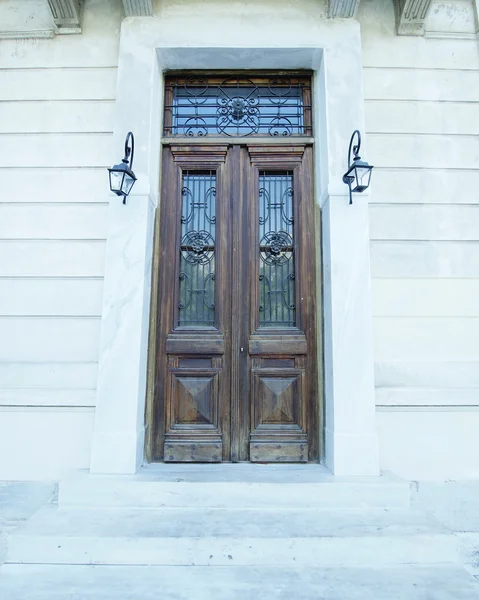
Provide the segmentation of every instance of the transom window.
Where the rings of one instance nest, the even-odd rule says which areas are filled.
[[[311,109],[311,81],[309,76],[300,76],[286,73],[252,76],[241,75],[221,76],[202,73],[167,76],[165,84],[165,116],[164,135],[193,137],[220,136],[238,137],[247,136],[312,136]]]

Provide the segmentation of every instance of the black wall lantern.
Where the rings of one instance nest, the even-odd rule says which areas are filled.
[[[355,130],[351,137],[348,154],[348,169],[343,178],[343,182],[348,185],[349,189],[350,204],[352,204],[352,192],[362,193],[369,187],[371,178],[371,172],[374,167],[369,165],[367,162],[361,160],[359,153],[361,145],[361,136],[359,130]],[[357,137],[357,144],[353,145],[355,137]],[[352,151],[354,155],[353,161],[351,162]]]
[[[134,151],[134,137],[131,131],[126,135],[125,146],[125,155],[121,163],[113,166],[112,168],[108,169],[110,181],[110,190],[119,196],[123,196],[123,204],[126,204],[126,198],[129,194],[134,184],[137,179],[132,169],[133,165]]]

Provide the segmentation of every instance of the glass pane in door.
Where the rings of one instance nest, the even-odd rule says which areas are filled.
[[[294,229],[294,212],[293,175],[291,171],[277,172],[271,172],[261,171],[259,178],[259,316],[260,327],[292,327],[296,325],[295,306]]]
[[[182,201],[179,286],[179,309],[178,326],[196,327],[213,326],[215,322],[215,239],[216,217],[215,213],[216,195],[216,173],[212,171],[184,171],[181,192]]]

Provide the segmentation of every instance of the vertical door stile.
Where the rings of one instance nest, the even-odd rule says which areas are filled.
[[[232,228],[231,230],[230,207],[232,199],[231,186],[231,166],[230,151],[228,150],[226,156],[221,178],[221,191],[218,201],[219,217],[218,228],[219,278],[217,282],[217,291],[216,302],[221,314],[220,329],[224,333],[225,347],[224,355],[221,360],[224,373],[220,393],[219,406],[223,413],[221,420],[221,426],[223,434],[223,461],[230,461],[232,450],[232,430],[231,426],[233,405],[230,400],[232,381],[232,372],[230,367],[232,351],[231,347],[232,331],[231,303],[229,291],[231,287],[232,276],[231,263],[231,253],[228,249],[231,244]]]
[[[244,226],[247,203],[248,181],[244,174],[244,150],[239,146],[235,145],[230,149],[231,181],[231,197],[230,210],[231,234],[231,314],[232,318],[231,329],[231,376],[232,380],[231,395],[232,412],[231,427],[232,443],[231,460],[235,462],[248,460],[249,406],[245,399],[245,382],[247,378],[247,364],[245,364],[246,348],[245,324],[248,317],[248,306],[249,300],[246,281],[248,273],[247,266],[248,254],[247,231]]]

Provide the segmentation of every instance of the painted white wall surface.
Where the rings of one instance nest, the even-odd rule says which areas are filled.
[[[57,36],[51,39],[0,39],[0,455],[0,479],[57,479],[72,469],[89,467],[95,403],[109,190],[107,168],[116,155],[120,160],[121,148],[113,149],[112,138],[116,86],[121,5],[115,0],[88,0],[81,35]],[[45,27],[49,13],[47,3],[14,3],[10,0],[1,6],[11,18],[16,14],[18,30],[26,30],[24,10],[30,5],[33,27]]]
[[[156,17],[126,21],[122,76],[117,77],[122,3],[117,0],[86,0],[82,34],[42,39],[0,39],[0,479],[60,479],[70,470],[90,467],[103,306],[105,350],[118,333],[114,321],[125,307],[115,307],[115,298],[128,296],[150,265],[152,208],[157,201],[160,75],[150,47],[133,43],[135,34],[160,39],[159,46],[321,47],[321,43],[337,48],[328,65],[331,89],[355,105],[341,129],[330,138],[321,161],[321,179],[328,159],[333,177],[325,195],[324,218],[336,219],[333,234],[344,236],[344,246],[336,239],[333,258],[325,255],[327,270],[338,271],[338,265],[352,255],[347,240],[362,237],[360,227],[368,199],[374,315],[376,404],[381,466],[409,479],[479,478],[479,108],[479,49],[476,38],[477,18],[472,0],[433,3],[425,37],[396,36],[393,0],[362,0],[359,11],[363,65],[346,43],[341,51],[341,35],[357,26],[354,22],[326,21],[325,3],[317,0],[242,2],[210,0],[192,12],[192,0],[155,1]],[[354,121],[362,128],[361,82],[365,93],[366,138],[363,157],[375,166],[371,197],[357,197],[352,208],[344,204],[346,190],[339,180],[346,163],[347,137]],[[137,203],[110,206],[106,168],[120,155],[128,123],[140,134],[136,160],[141,178],[135,190]],[[361,369],[348,355],[350,323],[340,312],[350,301],[350,318],[368,329],[367,306],[346,295],[354,266],[343,272],[330,307],[325,304],[326,335],[335,309],[337,322],[330,338],[338,348],[337,361]],[[326,382],[327,393],[347,399],[336,413],[337,425],[355,440],[347,425],[357,404],[353,384],[347,378]],[[111,231],[110,257],[128,241],[127,248],[115,264],[135,271],[133,278],[118,287],[113,268],[103,300],[107,231]],[[116,414],[120,445],[138,430],[142,406],[129,403],[126,412]],[[148,312],[128,321],[120,334],[134,335],[143,369],[146,361],[145,331]],[[106,362],[99,397],[105,399],[116,389],[110,371],[121,356],[119,345]],[[139,58],[139,75],[152,83],[148,95],[126,84]],[[115,406],[112,401],[96,422],[105,443],[115,442],[106,430]],[[44,3],[28,0],[36,12],[35,28],[48,27]],[[337,108],[334,97],[328,97],[328,113],[318,119],[319,135]],[[137,375],[128,382],[141,393],[145,375],[136,362]],[[97,469],[119,454],[103,454],[100,441]],[[354,76],[336,67],[346,61],[359,71]],[[1,4],[12,21],[13,0]],[[25,30],[27,22],[23,11],[17,29]],[[148,297],[134,300],[147,306]],[[153,19],[160,33],[152,34]],[[341,469],[348,469],[346,453]],[[140,454],[142,440],[135,436]],[[123,462],[133,465],[131,454]],[[117,89],[123,92],[115,105]]]
[[[362,30],[366,123],[369,161],[375,165],[370,203],[371,262],[374,311],[377,421],[379,430],[381,467],[410,479],[438,479],[479,477],[479,60],[478,40],[465,34],[478,30],[472,2],[433,3],[426,29],[426,37],[398,37],[395,33],[393,0],[375,0],[361,3],[358,17]],[[444,35],[441,40],[428,37],[430,32],[442,28]]]

